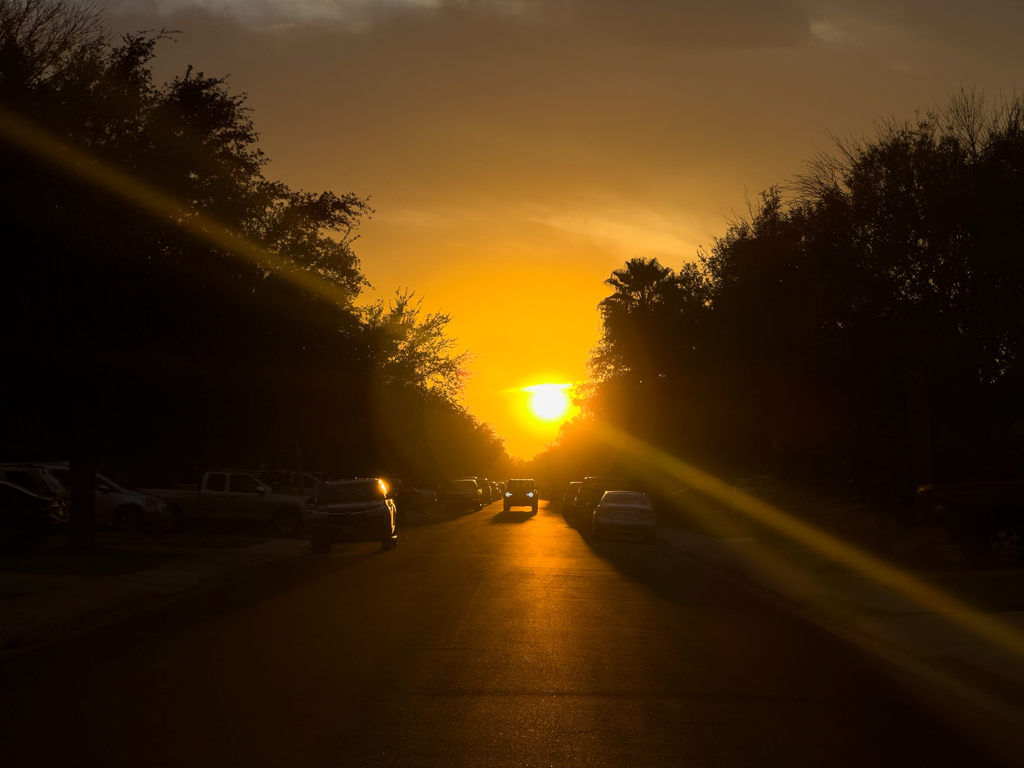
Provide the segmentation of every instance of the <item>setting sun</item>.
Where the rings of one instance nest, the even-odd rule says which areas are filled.
[[[528,407],[532,415],[539,420],[545,422],[552,422],[561,420],[568,414],[571,404],[567,391],[572,386],[569,384],[542,384],[523,388],[523,391],[529,393]]]

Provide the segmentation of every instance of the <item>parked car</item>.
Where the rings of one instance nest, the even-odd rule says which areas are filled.
[[[645,493],[625,491],[605,491],[594,509],[592,517],[592,530],[596,537],[609,533],[634,533],[639,534],[649,541],[653,541],[655,537],[656,514],[651,501]]]
[[[212,518],[242,521],[266,521],[274,534],[285,536],[297,536],[311,517],[305,498],[290,494],[276,493],[251,473],[231,470],[205,473],[199,486],[182,486],[177,489],[141,489],[146,493],[153,495],[175,506],[184,520],[208,519]]]
[[[385,483],[377,478],[359,478],[350,480],[325,483],[318,494],[307,501],[312,509],[310,517],[311,547],[313,554],[329,552],[332,544],[340,542],[379,541],[382,551],[397,547],[396,521],[397,509]]]
[[[57,495],[40,493],[6,481],[0,481],[0,549],[17,549],[30,548],[41,538],[51,533],[57,533],[67,523],[68,515],[64,499]]]
[[[489,482],[487,478],[472,476],[456,478],[456,481],[461,480],[473,480],[481,491],[481,503],[484,505],[488,504],[495,500],[491,493],[491,490]]]
[[[42,463],[20,463],[18,464],[6,464],[0,465],[0,481],[7,482],[43,496],[50,496],[62,498],[66,505],[69,499],[68,486],[58,478],[50,467]]]
[[[509,479],[507,483],[507,489],[504,495],[503,510],[507,512],[517,506],[530,506],[534,514],[538,511],[539,496],[536,485],[533,479]]]
[[[96,523],[110,525],[122,532],[131,533],[145,529],[156,530],[170,530],[177,522],[172,505],[155,496],[130,487],[126,481],[117,482],[98,472],[95,476],[95,493]],[[71,486],[71,473],[67,462],[46,465],[51,473],[69,491]]]
[[[446,509],[453,511],[469,508],[478,511],[483,508],[483,494],[475,479],[458,479],[450,482],[444,494],[444,501]]]
[[[285,470],[257,470],[249,472],[271,487],[273,492],[278,493],[302,496],[304,498],[317,495],[324,484],[322,480],[308,473],[302,473],[300,483],[300,472]]]
[[[593,511],[605,491],[612,490],[628,490],[628,483],[625,479],[617,478],[586,477],[581,483],[573,504],[571,524],[580,529],[590,530]]]
[[[988,551],[998,564],[1008,566],[1024,563],[1024,481],[1003,481],[950,484],[934,484],[919,486],[916,490],[914,510],[914,523],[919,527],[944,529],[947,534],[960,541],[971,544]]]
[[[573,508],[577,493],[582,483],[581,481],[572,481],[569,485],[562,498],[562,510],[563,516],[567,514],[569,510]]]

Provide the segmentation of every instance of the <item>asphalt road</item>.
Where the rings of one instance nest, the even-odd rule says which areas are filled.
[[[536,516],[490,508],[403,532],[398,549],[379,553],[374,545],[336,546],[332,555],[300,558],[236,584],[200,594],[64,643],[0,663],[0,766],[542,766],[973,766],[990,764],[993,754],[1022,755],[1017,733],[981,712],[859,652],[809,624],[733,586],[664,546],[625,540],[589,541],[544,505]]]

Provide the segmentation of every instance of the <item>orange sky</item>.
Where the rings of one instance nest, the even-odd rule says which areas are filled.
[[[440,308],[454,316],[449,330],[477,357],[465,401],[476,415],[494,426],[513,455],[531,456],[557,431],[526,416],[525,395],[507,391],[535,383],[581,381],[601,328],[595,304],[608,293],[602,281],[628,258],[651,255],[676,268],[724,232],[729,217],[745,210],[745,198],[798,173],[804,158],[829,145],[828,133],[859,137],[871,131],[872,120],[890,113],[910,119],[961,86],[983,88],[991,98],[1024,86],[1024,2],[946,0],[815,2],[784,0],[289,0],[123,0],[107,7],[107,22],[117,30],[176,28],[184,33],[158,49],[157,74],[166,79],[191,63],[208,75],[229,75],[232,90],[247,92],[270,164],[267,173],[295,188],[368,194],[377,214],[363,226],[356,250],[373,288],[366,299],[387,298],[400,286],[414,289],[430,312]]]

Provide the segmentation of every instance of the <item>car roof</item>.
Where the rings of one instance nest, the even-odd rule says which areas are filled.
[[[649,497],[645,493],[636,491],[614,490],[609,490],[604,492],[601,500],[602,502],[608,501],[612,503],[628,505],[642,504],[647,505],[651,504]]]

